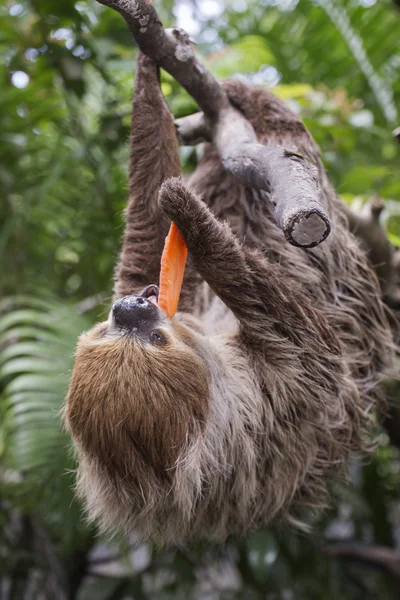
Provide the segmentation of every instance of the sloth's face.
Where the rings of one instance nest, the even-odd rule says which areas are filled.
[[[129,478],[138,475],[137,471],[151,468],[156,476],[171,477],[175,463],[195,433],[202,433],[207,416],[209,403],[208,372],[200,345],[200,337],[176,318],[168,319],[157,305],[158,290],[156,286],[149,286],[138,296],[127,296],[115,302],[107,320],[82,335],[78,344],[73,374],[65,408],[65,421],[80,449],[117,477]]]

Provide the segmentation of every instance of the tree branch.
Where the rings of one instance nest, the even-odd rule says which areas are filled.
[[[115,10],[123,16],[136,42],[141,50],[175,78],[194,98],[208,118],[212,119],[216,118],[221,107],[229,104],[228,98],[215,79],[195,57],[192,50],[190,38],[186,32],[177,28],[165,30],[153,5],[150,0],[97,0],[98,2]]]
[[[393,248],[387,236],[387,234],[380,220],[381,214],[385,206],[383,199],[376,195],[367,200],[360,213],[354,213],[346,204],[345,207],[350,229],[355,236],[361,241],[361,244],[368,256],[370,262],[377,274],[384,298],[392,292],[393,277],[394,273],[393,260]]]
[[[383,568],[397,577],[400,577],[400,552],[391,548],[380,546],[363,546],[359,544],[346,544],[339,543],[328,545],[322,548],[323,552],[331,557],[346,558],[363,561]]]
[[[322,204],[316,169],[300,155],[280,148],[268,148],[258,143],[254,129],[244,116],[231,105],[227,95],[216,80],[194,56],[187,33],[180,29],[165,30],[150,0],[97,0],[102,4],[114,9],[122,15],[141,50],[176,79],[197,102],[205,117],[205,128],[201,123],[201,117],[196,117],[200,132],[210,131],[210,137],[218,150],[223,165],[240,183],[269,191],[275,207],[275,216],[288,241],[294,245],[305,247],[314,247],[326,238],[330,231],[329,219]]]
[[[212,141],[212,133],[205,120],[204,113],[198,112],[175,120],[175,125],[178,138],[181,144],[187,146],[194,146],[202,142],[208,142]]]

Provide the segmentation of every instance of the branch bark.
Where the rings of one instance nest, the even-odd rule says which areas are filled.
[[[268,148],[258,143],[254,130],[244,116],[231,105],[227,95],[215,79],[195,57],[188,34],[180,29],[165,30],[150,0],[97,0],[102,4],[114,9],[123,16],[140,49],[177,80],[197,102],[204,115],[204,126],[198,116],[198,124],[202,133],[209,131],[211,139],[218,151],[223,165],[240,183],[269,191],[275,207],[275,217],[289,242],[300,247],[313,247],[322,242],[330,232],[330,222],[322,203],[316,169],[300,155],[281,148]]]

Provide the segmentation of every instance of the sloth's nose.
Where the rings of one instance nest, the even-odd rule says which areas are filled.
[[[153,303],[143,296],[126,296],[114,302],[112,312],[115,323],[118,327],[135,331],[152,324],[157,318],[157,308]]]

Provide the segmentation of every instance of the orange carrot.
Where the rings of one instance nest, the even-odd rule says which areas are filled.
[[[168,317],[173,317],[177,310],[183,279],[187,254],[187,247],[181,233],[173,221],[168,234],[166,238],[161,260],[160,282],[159,289],[158,305],[166,313]]]

